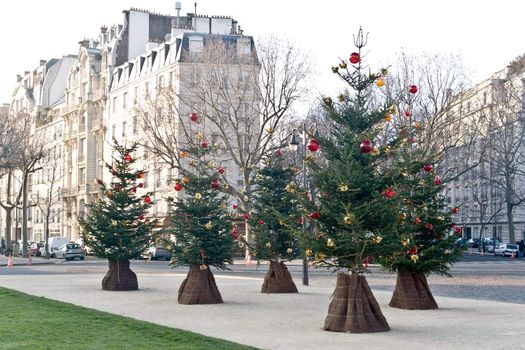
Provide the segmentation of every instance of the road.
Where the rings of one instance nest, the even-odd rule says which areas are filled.
[[[453,266],[451,273],[453,277],[429,276],[429,284],[434,295],[471,299],[497,301],[525,304],[525,259],[516,259],[497,257],[490,255],[465,254],[464,258]],[[55,264],[26,266],[16,266],[12,268],[0,268],[0,275],[49,275],[50,283],[53,279],[52,275],[61,274],[104,274],[108,265],[104,260],[91,257],[87,257],[85,261],[75,261],[69,262],[54,260]],[[176,273],[185,273],[188,269],[182,268],[171,268],[166,261],[154,261],[150,263],[143,261],[134,261],[131,268],[138,274],[140,284],[140,275]],[[380,269],[372,264],[367,280],[373,289],[393,291],[395,283],[396,276]],[[268,268],[266,264],[248,266],[238,261],[229,271],[213,271],[218,275],[224,275],[263,278]],[[309,273],[311,285],[335,285],[335,273],[319,268],[310,268]],[[302,267],[299,262],[289,263],[289,269],[297,284],[301,282]]]

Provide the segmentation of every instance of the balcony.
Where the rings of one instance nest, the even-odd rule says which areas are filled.
[[[75,111],[79,108],[79,105],[69,105],[64,107],[59,111],[61,111],[61,115],[66,115],[71,113]]]
[[[76,139],[77,135],[77,131],[75,130],[64,131],[64,141],[66,141],[66,142],[71,140]]]
[[[92,123],[91,131],[97,131],[106,127],[105,123],[103,119],[95,119],[97,120],[93,120]]]
[[[104,99],[104,101],[107,97],[106,93],[104,89],[101,89],[94,92],[92,92],[92,101],[97,101],[95,100]]]

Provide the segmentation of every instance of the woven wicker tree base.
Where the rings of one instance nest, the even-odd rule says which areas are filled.
[[[389,304],[392,307],[411,310],[416,310],[437,309],[438,306],[429,288],[425,274],[422,272],[398,271],[396,286],[391,300]]]
[[[337,285],[330,304],[328,314],[325,321],[324,330],[339,332],[363,333],[382,332],[390,330],[388,323],[383,315],[377,302],[370,289],[365,277],[356,273],[349,274],[345,273],[338,273],[337,278]]]
[[[109,264],[109,269],[102,281],[102,289],[110,291],[125,291],[138,290],[138,283],[136,275],[133,271],[129,268],[130,264],[129,260],[111,261],[110,259]]]
[[[270,267],[266,275],[261,289],[261,293],[298,293],[297,288],[284,262],[279,262],[270,260]]]
[[[208,304],[223,303],[221,295],[217,287],[213,274],[210,269],[200,270],[198,266],[191,266],[187,276],[180,286],[178,293],[178,302],[181,304]]]

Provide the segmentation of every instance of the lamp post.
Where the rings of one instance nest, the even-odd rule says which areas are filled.
[[[307,137],[308,135],[306,125],[307,124],[303,123],[302,128],[302,132],[297,129],[293,130],[291,138],[289,145],[290,150],[294,153],[295,160],[298,152],[301,160],[302,180],[302,185],[305,190],[310,191],[310,190],[307,186],[307,181],[306,166],[305,161],[307,153]],[[302,285],[309,286],[308,264],[308,260],[305,254],[303,257],[302,272],[303,272]],[[306,220],[302,219],[302,225],[301,230],[303,237],[306,232]],[[310,130],[314,129],[314,134],[317,135],[317,129],[315,124],[310,125]],[[317,148],[309,147],[312,152],[317,151],[318,145]],[[314,197],[312,194],[312,198]]]

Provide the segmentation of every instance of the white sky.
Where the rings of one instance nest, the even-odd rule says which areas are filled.
[[[461,52],[466,65],[476,72],[471,81],[476,82],[503,68],[518,55],[525,53],[524,30],[524,16],[525,5],[521,1],[501,0],[497,1],[423,0],[363,0],[359,1],[343,0],[306,1],[246,0],[198,0],[197,9],[198,14],[219,15],[229,15],[238,21],[246,35],[252,35],[256,38],[266,34],[273,34],[293,40],[304,50],[308,52],[313,66],[318,72],[314,81],[317,92],[335,93],[340,83],[331,72],[331,66],[338,63],[338,57],[346,58],[353,51],[352,36],[361,25],[369,34],[369,62],[374,69],[381,68],[375,64],[394,62],[396,54],[402,48],[409,52]],[[79,41],[85,37],[97,37],[100,26],[123,22],[122,10],[137,7],[175,16],[174,0],[95,0],[75,1],[53,0],[16,0],[2,2],[0,6],[0,41],[2,45],[0,67],[0,102],[9,102],[16,82],[16,75],[37,67],[40,59],[48,59],[66,54],[77,54]],[[182,14],[193,11],[194,1],[182,1]]]

